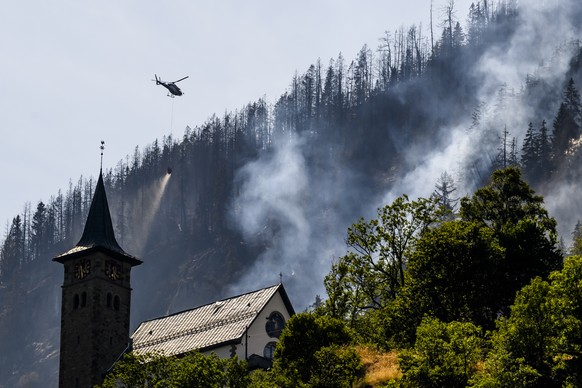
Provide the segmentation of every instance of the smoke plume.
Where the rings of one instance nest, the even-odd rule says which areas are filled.
[[[434,129],[434,141],[404,150],[400,170],[392,176],[390,184],[380,185],[375,193],[360,184],[359,174],[366,173],[346,164],[339,165],[314,152],[308,139],[301,135],[280,144],[272,151],[245,166],[238,174],[240,190],[233,203],[231,215],[249,241],[262,241],[268,248],[232,292],[244,292],[257,286],[276,283],[280,272],[296,307],[300,309],[307,307],[317,294],[323,294],[323,278],[329,272],[332,261],[346,252],[344,240],[347,228],[360,217],[373,217],[377,208],[391,202],[400,195],[407,194],[412,198],[430,196],[440,175],[445,171],[454,176],[459,195],[470,195],[486,178],[500,146],[504,130],[514,140],[519,153],[529,121],[538,126],[544,120],[551,123],[557,112],[557,106],[542,103],[548,95],[524,95],[525,82],[529,75],[554,87],[555,100],[559,102],[574,49],[580,46],[573,40],[580,31],[576,22],[581,15],[580,6],[573,1],[542,1],[532,0],[520,3],[518,17],[511,20],[511,34],[505,30],[499,31],[500,37],[471,59],[470,73],[464,76],[475,84],[473,99],[478,102],[470,112]],[[562,235],[568,234],[579,216],[579,206],[570,206],[567,198],[579,198],[581,189],[576,185],[555,182],[551,187],[544,187],[545,202],[550,214],[558,219]],[[432,96],[432,102],[424,104],[427,116],[442,117],[442,111],[455,107],[439,105],[438,97]],[[556,36],[564,40],[557,43]]]

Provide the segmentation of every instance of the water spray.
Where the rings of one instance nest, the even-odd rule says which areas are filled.
[[[145,243],[149,237],[152,227],[153,221],[160,208],[161,202],[172,173],[172,169],[168,167],[165,174],[161,178],[154,182],[150,188],[144,189],[144,193],[142,194],[151,199],[149,202],[150,204],[143,212],[141,240],[137,242],[138,248],[143,253]]]

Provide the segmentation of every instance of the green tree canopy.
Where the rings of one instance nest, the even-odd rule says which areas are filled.
[[[411,296],[422,294],[422,298],[415,297],[418,302],[424,304],[422,311],[447,322],[456,320],[473,322],[479,325],[493,328],[493,324],[501,307],[498,292],[500,288],[500,277],[497,269],[503,258],[504,251],[497,242],[491,230],[476,222],[460,221],[451,221],[426,231],[419,240],[409,262]]]
[[[182,357],[166,356],[159,354],[136,355],[131,353],[126,355],[114,365],[113,369],[106,377],[101,387],[106,388],[131,387],[162,387],[166,388],[201,387],[214,387],[219,388],[226,387],[239,388],[246,387],[248,381],[246,363],[235,358],[231,359],[221,359],[214,354],[206,356],[198,352],[191,352]]]
[[[446,322],[457,320],[469,321],[488,329],[493,329],[498,315],[507,315],[516,292],[536,276],[547,277],[551,271],[559,268],[562,261],[561,255],[556,246],[556,223],[543,207],[543,201],[522,179],[518,169],[513,167],[494,172],[489,185],[476,191],[474,196],[462,198],[459,220],[428,224],[413,234],[405,251],[406,265],[405,278],[396,295],[377,293],[375,297],[376,308],[354,310],[351,317],[356,315],[358,334],[384,347],[409,345],[414,341],[415,329],[425,315],[436,317]],[[372,275],[371,266],[355,265],[363,261],[347,261],[360,258],[355,254],[340,259],[326,280],[326,286],[333,283],[340,291],[329,295],[340,295],[347,306],[353,305],[350,296],[363,294],[364,288],[381,289],[385,275]],[[381,327],[381,334],[371,335],[370,326]],[[338,282],[350,276],[359,281]],[[360,233],[370,233],[370,228],[364,228]],[[367,264],[375,256],[369,253]],[[370,302],[370,294],[361,300]]]
[[[413,349],[402,351],[399,358],[399,363],[403,373],[403,386],[420,387],[465,387],[477,369],[477,364],[482,355],[484,342],[480,328],[470,323],[457,321],[446,323],[434,318],[425,318],[417,329],[416,342]]]
[[[441,175],[437,181],[432,195],[441,207],[443,212],[442,216],[443,220],[452,220],[456,217],[457,207],[459,201],[459,197],[454,197],[454,193],[457,191],[453,177],[445,171]]]
[[[547,360],[551,352],[550,345],[553,334],[552,322],[549,318],[546,301],[549,290],[549,284],[538,277],[518,293],[514,304],[511,308],[511,317],[500,319],[498,323],[498,331],[494,332],[492,339],[493,349],[487,358],[484,369],[482,374],[476,378],[476,386],[532,386],[535,382],[540,383],[541,374],[548,374],[550,369]]]
[[[340,320],[326,316],[319,316],[309,313],[302,313],[295,315],[289,319],[281,335],[275,352],[273,370],[277,373],[285,375],[295,386],[299,384],[308,383],[314,375],[318,375],[323,369],[327,368],[329,373],[332,373],[333,363],[330,358],[334,359],[343,365],[356,365],[351,354],[339,351],[337,347],[322,351],[322,349],[331,347],[348,345],[351,340],[351,336],[345,324]],[[330,352],[334,354],[333,358]]]
[[[564,92],[564,97],[553,123],[553,130],[552,142],[554,165],[558,169],[564,161],[567,153],[570,147],[570,142],[580,136],[581,126],[581,111],[580,96],[574,81],[571,77]]]
[[[535,276],[547,277],[551,271],[558,269],[562,263],[562,256],[557,246],[556,220],[549,216],[547,211],[543,206],[543,198],[537,195],[522,178],[519,169],[514,167],[504,169],[493,172],[490,185],[477,190],[472,197],[464,197],[461,201],[460,215],[463,220],[478,222],[492,230],[496,239],[505,252],[504,258],[499,264],[499,271],[503,277],[502,290],[500,294],[502,305],[509,306],[514,298],[515,292],[525,285]]]
[[[475,377],[475,385],[484,387],[495,386],[536,386],[540,387],[559,386],[580,386],[582,382],[582,256],[573,256],[566,259],[562,270],[553,272],[547,281],[537,278],[518,292],[509,317],[500,319],[497,332],[493,334],[492,342],[493,348],[487,357],[483,371]]]
[[[419,234],[439,219],[439,209],[435,199],[427,199],[421,198],[413,202],[404,194],[391,204],[378,210],[378,218],[368,221],[361,219],[348,229],[347,243],[350,251],[333,264],[331,271],[325,279],[325,286],[329,297],[326,308],[333,317],[346,318],[352,323],[364,312],[373,309],[380,309],[388,302],[394,299],[405,281],[405,270],[410,252]]]
[[[309,383],[309,387],[316,387],[327,388],[325,387],[351,388],[356,381],[363,375],[363,367],[359,356],[353,347],[334,345],[320,348],[314,355],[316,362],[312,368],[312,374]]]

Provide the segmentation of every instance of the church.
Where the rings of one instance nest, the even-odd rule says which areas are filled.
[[[236,356],[248,361],[249,368],[265,368],[269,366],[280,334],[286,322],[295,313],[282,283],[170,315],[142,322],[130,336],[131,268],[142,264],[141,260],[124,251],[116,240],[101,170],[81,239],[74,247],[52,259],[64,266],[64,279],[62,287],[59,380],[59,388],[79,387],[84,388],[101,384],[106,373],[123,354],[130,351],[140,354],[160,351],[167,355],[179,356],[194,350],[207,354],[214,353],[223,358]]]

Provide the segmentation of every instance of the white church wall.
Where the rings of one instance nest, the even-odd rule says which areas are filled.
[[[268,343],[272,342],[276,343],[279,339],[275,336],[269,336],[266,329],[266,325],[271,314],[276,311],[282,315],[285,323],[287,322],[290,317],[279,291],[271,299],[260,313],[252,324],[248,331],[248,343],[247,354],[249,358],[253,354],[254,354],[264,357],[264,353],[265,347]]]
[[[263,357],[270,355],[265,353],[265,346],[270,343],[276,344],[278,340],[277,336],[270,336],[267,332],[266,326],[270,316],[274,312],[279,312],[284,319],[285,324],[289,320],[290,316],[279,292],[277,292],[271,299],[250,326],[245,334],[243,334],[241,343],[235,345],[235,350],[232,345],[228,345],[205,352],[203,353],[208,355],[214,353],[221,358],[227,358],[231,357],[234,350],[237,357],[242,360],[249,357],[254,354]],[[274,351],[274,347],[271,349]]]

